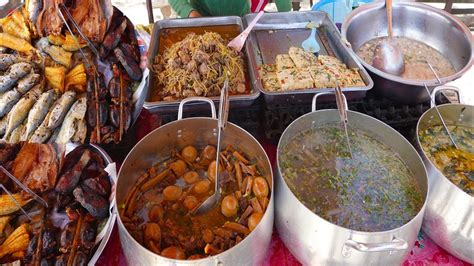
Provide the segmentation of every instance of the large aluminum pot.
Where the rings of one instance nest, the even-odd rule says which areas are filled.
[[[393,31],[395,36],[403,36],[423,42],[438,50],[451,61],[456,71],[453,75],[441,78],[442,84],[461,77],[471,66],[474,58],[474,46],[469,29],[459,20],[447,12],[425,4],[424,3],[393,3]],[[384,3],[378,3],[363,5],[350,13],[346,18],[342,26],[342,35],[350,44],[355,53],[363,44],[370,40],[378,37],[387,36],[387,21]],[[379,93],[396,101],[407,103],[420,103],[429,100],[429,96],[424,87],[424,82],[431,88],[440,84],[435,80],[409,80],[385,73],[375,68],[358,57],[362,64],[368,71],[374,81],[374,90]]]
[[[128,192],[132,189],[140,175],[153,165],[169,156],[172,150],[190,145],[194,145],[198,147],[203,147],[208,144],[216,144],[217,121],[213,102],[206,98],[195,97],[182,100],[179,107],[178,120],[154,130],[137,143],[127,156],[121,167],[118,178],[116,192],[116,204],[123,204]],[[258,265],[263,261],[270,243],[273,227],[274,196],[271,195],[269,205],[262,219],[256,228],[242,241],[232,248],[218,255],[198,260],[178,260],[165,258],[154,253],[145,248],[132,237],[123,224],[122,219],[118,214],[118,224],[121,243],[129,265]],[[273,190],[273,178],[271,166],[268,158],[260,143],[246,131],[234,124],[228,122],[222,142],[223,146],[230,144],[240,149],[251,157],[256,158],[259,168],[266,177],[272,192]],[[212,118],[190,118],[182,119],[183,104],[192,101],[204,101],[211,104]]]
[[[327,221],[314,213],[301,203],[291,191],[283,178],[280,162],[280,151],[298,134],[315,126],[317,127],[341,122],[337,110],[322,110],[316,111],[316,101],[317,97],[324,94],[317,94],[313,100],[312,112],[302,116],[289,125],[284,132],[278,144],[276,180],[276,226],[281,238],[294,256],[305,265],[399,265],[408,253],[414,244],[422,224],[428,190],[427,174],[420,156],[407,140],[392,128],[378,120],[367,115],[352,111],[347,111],[350,126],[368,131],[374,137],[385,144],[398,153],[415,176],[423,196],[423,206],[414,218],[404,225],[389,231],[375,232],[362,232],[344,228]]]
[[[474,198],[455,185],[440,171],[435,166],[429,159],[421,147],[419,133],[430,127],[437,125],[442,125],[435,108],[431,108],[422,115],[417,125],[417,148],[422,157],[428,172],[429,182],[430,186],[428,200],[423,225],[423,231],[426,233],[439,245],[455,256],[474,265]],[[447,125],[460,125],[470,127],[474,127],[474,106],[461,104],[445,104],[438,107],[439,111]],[[450,90],[459,93],[455,87],[449,86],[442,86],[435,89],[432,94],[432,107],[434,103],[434,97],[439,91],[446,90]]]

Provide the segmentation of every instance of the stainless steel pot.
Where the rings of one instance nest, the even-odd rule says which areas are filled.
[[[441,78],[442,84],[459,78],[471,67],[474,57],[474,46],[469,29],[459,20],[447,12],[425,4],[407,2],[403,3],[393,3],[393,31],[395,36],[403,36],[423,42],[438,50],[451,61],[456,71],[453,75]],[[342,35],[350,44],[355,53],[365,42],[378,37],[387,36],[387,21],[384,3],[376,3],[363,5],[350,13],[345,20],[342,26]],[[419,103],[429,100],[429,96],[424,87],[424,82],[431,88],[440,84],[435,80],[409,80],[385,73],[373,67],[357,56],[363,65],[368,71],[374,82],[374,90],[379,93],[394,100],[406,103]]]
[[[422,115],[417,125],[417,148],[427,168],[430,186],[428,200],[423,225],[423,231],[426,233],[439,245],[455,256],[474,265],[474,198],[452,183],[428,158],[426,154],[421,147],[419,133],[430,127],[442,124],[434,108],[431,108]],[[474,106],[461,104],[446,104],[438,107],[441,114],[447,125],[461,125],[469,127],[474,127]],[[443,90],[449,90],[457,92],[459,98],[459,93],[456,87],[449,86],[441,86],[432,91],[432,107],[434,103],[434,98],[437,93]]]
[[[128,193],[134,186],[139,176],[154,164],[168,157],[174,148],[182,148],[188,145],[194,145],[198,147],[203,147],[208,144],[216,144],[216,130],[217,122],[214,105],[211,99],[197,97],[184,99],[179,105],[178,120],[165,125],[153,131],[143,138],[130,152],[123,163],[119,173],[116,191],[116,204],[122,204]],[[190,261],[169,259],[155,254],[144,247],[131,236],[125,227],[119,214],[118,217],[118,224],[121,242],[127,260],[130,265],[258,265],[263,261],[270,243],[273,226],[274,196],[271,194],[269,205],[262,219],[256,228],[242,241],[231,249],[212,257]],[[273,179],[271,165],[265,152],[257,140],[244,130],[232,123],[228,123],[223,141],[224,146],[230,144],[240,149],[251,157],[256,158],[259,167],[266,176],[272,192],[273,190]],[[184,104],[192,101],[203,101],[211,104],[212,118],[190,118],[182,119],[182,112]]]
[[[386,144],[401,156],[408,167],[414,174],[423,194],[423,206],[414,218],[401,227],[392,230],[379,232],[364,232],[347,229],[329,222],[315,214],[303,205],[290,190],[283,178],[280,162],[280,152],[296,135],[309,129],[313,126],[340,123],[339,115],[337,110],[323,110],[315,111],[318,94],[313,99],[312,112],[302,116],[289,125],[284,132],[278,144],[276,180],[276,226],[281,237],[285,244],[296,258],[305,265],[397,265],[401,263],[415,242],[422,223],[428,189],[428,184],[426,171],[420,157],[407,140],[393,129],[376,119],[354,111],[347,111],[350,126],[368,131],[374,137]]]

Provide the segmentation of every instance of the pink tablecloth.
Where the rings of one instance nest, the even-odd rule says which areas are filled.
[[[470,265],[453,256],[438,246],[427,236],[420,232],[417,240],[409,255],[403,264],[404,266],[427,265],[449,265],[447,266]],[[263,264],[265,266],[295,266],[300,264],[284,245],[274,228],[270,248],[268,252],[267,257]],[[97,265],[126,266],[127,264],[120,242],[117,228],[115,228],[108,243],[97,264]],[[137,123],[137,140],[139,140],[152,130],[160,125],[160,121],[159,116],[150,114],[143,110]],[[260,140],[270,159],[273,165],[275,159],[276,147],[264,139]]]

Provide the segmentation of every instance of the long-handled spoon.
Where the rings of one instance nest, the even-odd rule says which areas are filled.
[[[457,149],[458,149],[458,147],[454,140],[454,139],[447,126],[437,106],[435,102],[434,104],[434,98],[430,97],[430,101],[432,101],[432,105],[433,105],[438,115],[438,116],[441,121],[442,125],[448,136],[453,146]],[[439,84],[440,83],[441,85],[441,80],[432,66],[427,60],[426,62],[435,76]],[[429,96],[431,94],[425,82],[424,85],[425,89]]]
[[[392,39],[393,35],[392,24],[392,0],[385,0],[385,6],[387,14],[388,26],[388,38],[382,41],[375,47],[374,56],[372,63],[372,66],[382,71],[394,75],[399,76],[405,71],[404,57],[401,51],[398,46],[394,44]]]
[[[249,34],[258,21],[263,15],[265,11],[260,11],[257,15],[249,24],[246,29],[231,41],[229,42],[227,46],[233,48],[238,51],[241,51]]]
[[[338,84],[336,82],[335,93],[337,106],[340,118],[343,125],[344,130],[345,134],[346,142],[350,155],[352,159],[353,155],[350,143],[347,125],[348,123],[347,108],[346,101],[344,100],[342,91]]]
[[[223,87],[221,91],[218,122],[217,143],[217,147],[216,152],[217,156],[216,161],[215,188],[214,194],[205,200],[194,212],[195,215],[203,214],[214,208],[219,201],[221,196],[220,181],[220,174],[219,170],[221,142],[224,134],[224,130],[227,124],[229,105],[228,87],[229,87],[228,79],[226,79]]]

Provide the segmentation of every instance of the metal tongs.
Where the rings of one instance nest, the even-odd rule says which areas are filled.
[[[441,120],[442,125],[448,136],[452,144],[455,148],[456,149],[458,149],[458,147],[453,138],[438,108],[435,102],[434,97],[430,97],[430,101],[432,101],[431,105],[432,104],[436,111],[440,120]],[[440,83],[441,84],[442,83],[439,77],[434,69],[431,64],[427,61],[426,62],[435,76],[439,84]],[[425,89],[429,96],[431,94],[425,82],[424,85]]]
[[[35,200],[46,208],[48,208],[48,206],[47,202],[35,193],[22,183],[7,170],[2,166],[0,166],[0,170],[14,182],[23,190],[32,196],[34,200]],[[31,222],[32,219],[19,203],[13,196],[11,192],[2,184],[0,184],[0,188],[7,193],[12,200]]]
[[[94,45],[82,32],[76,21],[74,19],[65,5],[61,3],[59,5],[58,12],[60,17],[66,26],[73,39],[79,50],[86,64],[88,69],[92,69],[94,74],[94,95],[95,99],[98,99],[98,87],[99,82],[98,77],[99,77],[97,69],[94,64],[90,62],[90,61],[85,54],[80,45],[78,40],[67,21],[63,14],[63,11],[70,20],[74,27],[81,36],[87,43],[88,46],[95,55],[99,58],[99,53]],[[98,143],[100,143],[101,136],[100,128],[97,123],[95,130],[97,135]],[[96,101],[95,106],[96,110],[99,110],[99,103],[100,102]],[[96,118],[99,122],[99,115],[100,114],[96,113]]]
[[[343,126],[345,134],[346,139],[346,143],[350,154],[351,159],[353,155],[350,143],[347,125],[348,123],[347,108],[346,101],[344,101],[344,97],[341,89],[338,83],[336,83],[335,92],[336,102],[341,122]]]
[[[217,142],[217,147],[216,152],[217,156],[216,161],[215,188],[214,194],[207,198],[194,212],[195,215],[199,215],[203,214],[207,212],[211,209],[218,204],[222,192],[220,186],[220,177],[219,169],[220,159],[221,141],[223,138],[225,128],[227,124],[229,108],[229,98],[228,91],[229,83],[227,77],[221,90],[218,123]]]

